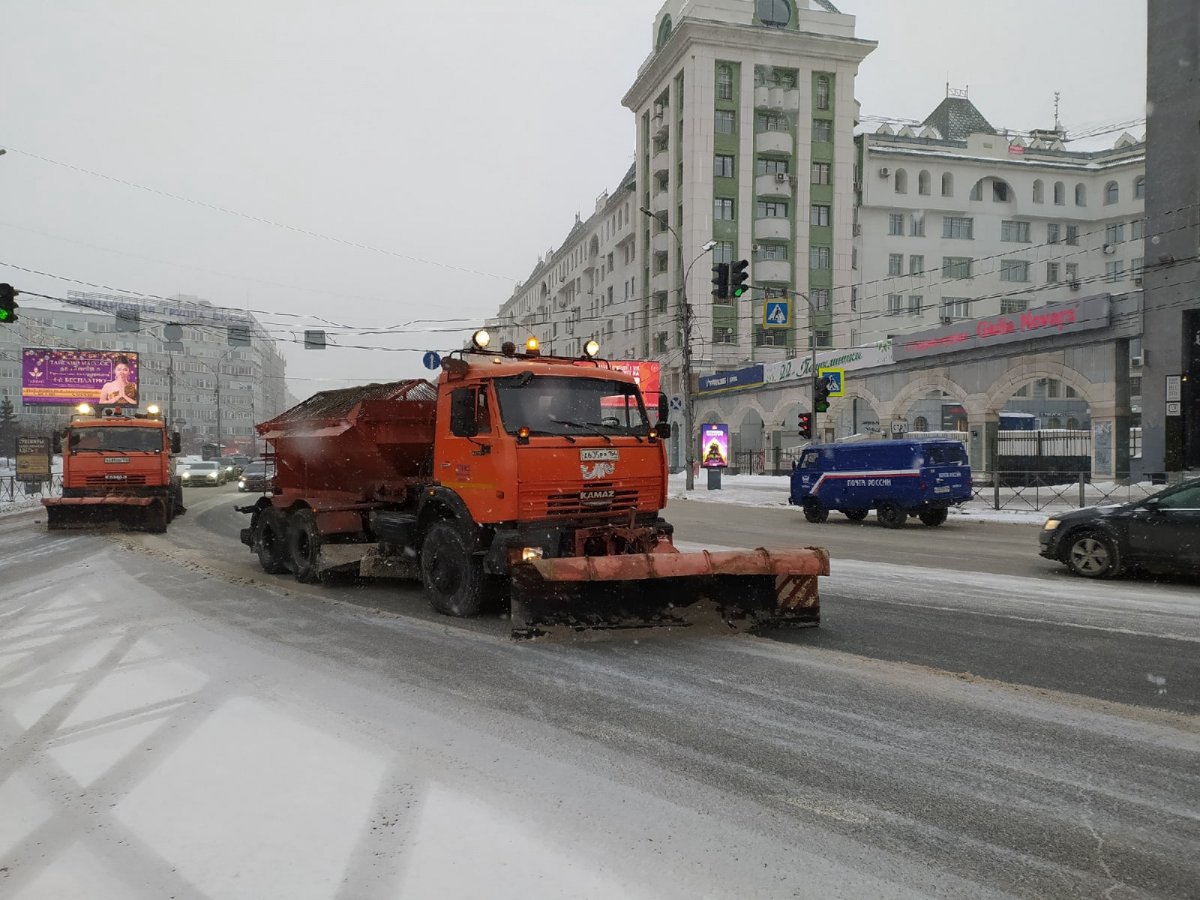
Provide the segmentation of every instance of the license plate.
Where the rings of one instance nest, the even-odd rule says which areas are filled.
[[[934,488],[934,493],[950,493],[952,487],[948,486],[938,486]]]
[[[592,448],[590,449],[580,449],[580,462],[611,461],[618,461],[619,457],[619,451],[614,448]]]

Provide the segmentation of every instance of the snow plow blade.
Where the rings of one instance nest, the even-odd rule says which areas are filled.
[[[812,626],[819,624],[818,576],[829,575],[829,558],[825,549],[703,551],[683,553],[675,551],[611,556],[536,559],[513,566],[510,598],[513,637],[539,637],[553,629],[584,630],[661,627],[689,627],[704,623],[716,624],[722,631],[754,631],[783,625]]]

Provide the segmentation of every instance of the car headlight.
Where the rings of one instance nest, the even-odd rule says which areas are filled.
[[[1052,518],[1046,521],[1044,525],[1044,530],[1049,531],[1054,530],[1058,528],[1060,524],[1060,520]]]
[[[218,473],[209,473],[208,478],[214,480],[218,479]]]
[[[181,474],[181,478],[187,480],[190,476],[188,472],[184,472]]]
[[[240,478],[238,482],[239,487],[245,487],[246,485],[246,481],[244,478]]]

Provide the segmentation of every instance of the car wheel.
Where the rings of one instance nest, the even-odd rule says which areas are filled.
[[[303,509],[291,515],[287,528],[287,550],[293,574],[296,580],[305,583],[315,583],[319,581],[319,558],[321,542],[321,536],[313,513],[307,509]]]
[[[1118,550],[1114,541],[1105,535],[1094,531],[1084,531],[1071,536],[1068,541],[1066,550],[1065,561],[1068,567],[1074,574],[1088,578],[1114,577],[1119,574],[1121,567]]]
[[[808,498],[803,503],[803,512],[805,517],[808,522],[816,524],[823,523],[828,519],[829,511],[820,501],[814,498]]]
[[[282,574],[288,570],[284,555],[286,547],[285,540],[285,525],[282,515],[272,507],[267,507],[260,512],[255,526],[254,545],[261,567],[269,574]]]
[[[907,512],[895,503],[888,501],[880,504],[877,508],[877,520],[881,526],[895,529],[903,527],[907,519]]]
[[[458,617],[466,617],[478,614],[484,602],[484,578],[481,565],[471,554],[461,531],[452,521],[434,522],[425,535],[420,552],[420,565],[423,583],[430,596],[431,604],[435,610],[443,614]]]
[[[855,508],[842,510],[843,514],[848,519],[855,522],[862,521],[867,517],[869,510],[865,508]]]
[[[933,527],[942,525],[947,520],[948,512],[947,508],[933,509],[923,510],[918,513],[918,518],[924,525]]]

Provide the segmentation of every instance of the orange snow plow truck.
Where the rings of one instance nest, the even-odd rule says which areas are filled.
[[[437,612],[466,617],[508,601],[513,637],[534,637],[550,630],[685,625],[718,620],[741,631],[781,624],[819,624],[817,577],[829,573],[828,555],[821,549],[680,552],[672,543],[672,527],[658,515],[667,502],[666,403],[659,403],[659,424],[652,424],[635,380],[596,357],[594,341],[584,359],[543,357],[532,339],[521,352],[507,341],[499,352],[489,351],[487,332],[476,332],[472,348],[443,359],[437,384],[415,380],[322,392],[256,428],[273,451],[275,474],[265,497],[239,510],[252,518],[240,536],[269,574],[290,571],[299,582],[317,582],[334,573],[421,579]]]
[[[173,455],[180,450],[180,435],[169,433],[158,407],[151,405],[144,414],[121,406],[101,406],[98,410],[84,403],[75,410],[64,433],[55,435],[55,452],[63,455],[63,487],[61,496],[42,498],[50,531],[73,525],[92,525],[115,520],[123,526],[159,533],[166,531],[173,517],[185,513],[180,482],[173,470]]]

